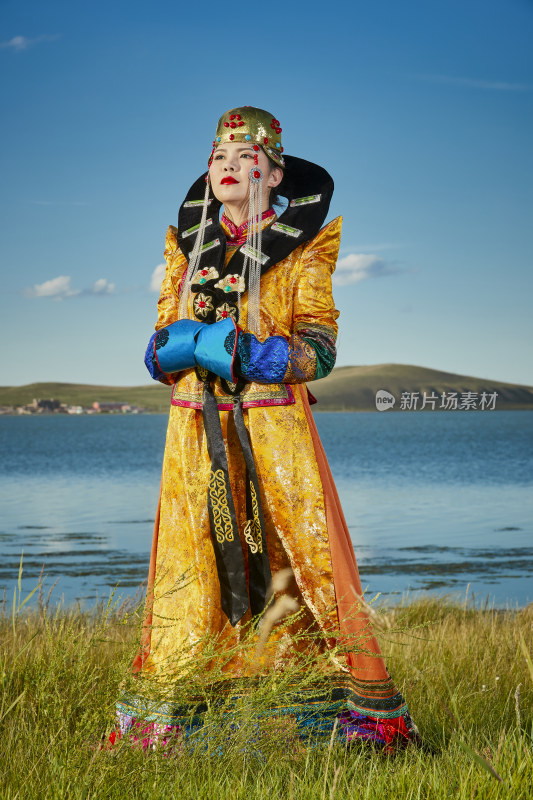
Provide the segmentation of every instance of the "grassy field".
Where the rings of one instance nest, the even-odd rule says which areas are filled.
[[[205,798],[211,800],[325,798],[447,798],[531,798],[533,782],[533,667],[531,660],[533,608],[517,611],[479,610],[442,601],[423,601],[378,611],[376,624],[391,672],[404,693],[425,743],[389,757],[362,742],[348,750],[337,745],[308,752],[288,747],[286,736],[269,733],[260,758],[237,741],[225,740],[219,753],[183,752],[169,756],[157,750],[146,753],[126,742],[109,751],[97,748],[101,735],[112,726],[113,707],[138,640],[139,612],[112,607],[90,615],[74,610],[49,610],[44,603],[31,612],[16,597],[15,610],[5,609],[0,621],[2,697],[0,701],[1,734],[0,739],[1,799],[23,798],[118,798]]]
[[[533,387],[529,387],[492,380],[459,375],[411,365],[392,364],[338,367],[327,377],[308,386],[319,401],[316,410],[352,411],[375,410],[375,394],[380,389],[385,389],[395,395],[397,411],[402,392],[419,392],[422,399],[424,390],[429,397],[432,392],[439,397],[444,393],[469,391],[479,394],[497,392],[496,409],[520,409],[533,408]],[[60,383],[37,383],[16,387],[0,386],[0,406],[17,406],[31,403],[34,398],[45,399],[57,399],[61,402],[74,405],[91,406],[94,401],[123,402],[141,407],[153,412],[168,412],[170,400],[170,388],[155,382],[151,385],[132,387],[118,387]]]

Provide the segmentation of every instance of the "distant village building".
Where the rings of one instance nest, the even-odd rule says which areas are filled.
[[[53,399],[40,399],[34,398],[32,404],[31,404],[36,413],[52,413],[57,412],[60,408],[61,404],[59,400]]]
[[[132,405],[122,402],[94,401],[92,407],[97,413],[127,413],[132,411]]]

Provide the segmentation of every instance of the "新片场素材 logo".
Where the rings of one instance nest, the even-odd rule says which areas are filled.
[[[381,389],[376,392],[375,401],[377,411],[385,411],[393,408],[395,402],[395,398],[392,394],[385,390]]]

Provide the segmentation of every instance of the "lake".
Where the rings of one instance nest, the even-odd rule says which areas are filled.
[[[475,602],[514,607],[533,602],[533,411],[470,411],[428,412],[316,413],[315,418],[337,485],[356,552],[363,583],[370,597],[379,592],[388,601],[426,592],[474,598]],[[157,502],[167,420],[166,415],[98,416],[0,416],[0,589],[10,607],[23,552],[22,595],[34,588],[44,567],[44,595],[51,591],[51,600],[78,601],[86,608],[107,597],[114,585],[122,595],[134,594],[146,578],[155,509]]]

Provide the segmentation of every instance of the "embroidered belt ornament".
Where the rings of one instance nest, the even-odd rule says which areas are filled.
[[[232,292],[236,292],[241,293],[245,291],[245,282],[243,276],[238,274],[230,274],[219,280],[214,287],[220,289],[227,293]]]
[[[253,618],[265,609],[271,578],[271,572],[266,544],[264,520],[261,507],[259,485],[248,433],[245,426],[240,395],[235,395],[233,402],[233,417],[246,468],[246,514],[249,521],[243,534],[248,544],[249,587],[246,583],[244,560],[229,476],[229,469],[217,403],[211,382],[213,376],[209,372],[204,381],[202,411],[208,451],[211,461],[211,469],[207,495],[207,503],[220,587],[222,609],[233,627],[238,623],[250,607]]]
[[[202,286],[210,280],[214,280],[218,278],[219,274],[217,270],[213,267],[204,268],[196,272],[192,279],[192,283],[193,285],[197,284]]]
[[[223,544],[225,541],[232,542],[234,539],[234,533],[230,510],[229,509],[227,495],[227,486],[223,470],[219,469],[214,472],[212,470],[208,486],[209,497],[213,511],[213,526],[216,539],[219,544]]]
[[[259,516],[259,504],[255,488],[253,481],[250,481],[249,486],[251,504],[253,515],[252,519],[247,520],[244,532],[245,539],[249,547],[252,554],[263,553],[263,549],[261,524]]]
[[[224,303],[216,308],[216,321],[228,318],[230,315],[236,323],[238,320],[238,312],[237,307],[228,303]]]
[[[197,318],[204,319],[212,312],[214,308],[212,298],[211,296],[200,292],[194,297],[193,304],[194,311]]]

